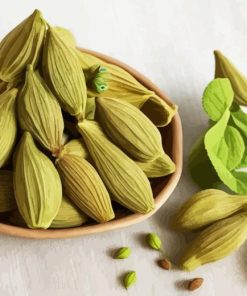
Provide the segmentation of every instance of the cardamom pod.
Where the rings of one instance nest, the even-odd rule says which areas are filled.
[[[87,159],[88,157],[88,151],[87,151],[85,146],[81,138],[79,139],[74,139],[69,141],[69,142],[65,144],[59,156],[61,158],[63,155],[68,154],[78,156],[82,158]]]
[[[14,195],[13,186],[13,175],[12,171],[6,170],[0,170],[0,213],[5,212],[11,211],[16,208],[16,204]]]
[[[33,71],[33,67],[29,65],[26,72],[26,77],[24,86],[18,99],[18,116],[20,124],[23,130],[29,131],[35,139],[36,139],[47,149],[51,151],[53,155],[57,155],[61,149],[64,125],[61,109],[57,101],[37,71]]]
[[[154,202],[150,184],[147,178],[141,169],[124,153],[116,146],[108,140],[96,122],[84,120],[83,122],[78,123],[78,129],[82,136],[91,157],[102,179],[115,200],[127,208],[134,212],[142,213],[144,214],[149,212],[154,209]]]
[[[88,120],[93,120],[95,119],[95,115],[96,107],[95,97],[88,97],[87,100],[85,115],[85,118]]]
[[[204,264],[222,259],[223,258],[240,247],[247,239],[247,212],[241,212],[243,213],[236,214],[232,216],[219,221],[209,226],[200,233],[198,235],[192,242],[190,242],[182,257],[180,262],[182,267],[187,271],[191,271]]]
[[[128,154],[135,159],[143,161],[149,161],[156,158],[163,153],[162,140],[159,131],[155,126],[139,109],[125,101],[111,98],[96,98],[96,117],[108,136],[115,144],[119,146]]]
[[[36,9],[29,17],[22,22],[9,33],[5,37],[0,44],[0,79],[7,82],[21,79],[21,76],[25,70],[27,64],[31,64],[35,67],[38,61],[39,56],[43,41],[46,29],[46,23],[42,17],[41,12]]]
[[[146,237],[147,244],[153,249],[157,250],[161,250],[162,246],[161,240],[160,239],[158,235],[154,233],[149,233]]]
[[[74,50],[64,42],[53,28],[49,27],[45,41],[43,55],[43,70],[45,79],[51,88],[56,94],[57,98],[63,109],[71,115],[76,116],[79,120],[85,117],[86,98],[87,99],[85,78],[78,58]]]
[[[60,37],[65,44],[66,42],[66,45],[71,46],[73,48],[77,47],[76,46],[76,41],[74,36],[68,29],[61,27],[57,26],[53,28],[53,29]]]
[[[247,206],[247,196],[235,196],[228,194],[223,191],[214,189],[208,189],[199,192],[195,194],[186,202],[175,216],[173,220],[173,227],[176,229],[185,231],[198,229],[202,227],[210,224],[216,221],[227,217],[242,209],[245,206]]]
[[[123,247],[119,249],[116,253],[114,257],[116,259],[124,259],[128,258],[131,254],[131,249],[128,247]]]
[[[154,178],[159,177],[166,176],[173,173],[175,171],[176,167],[174,163],[168,155],[164,152],[161,156],[159,156],[153,160],[145,162],[137,161],[136,162],[137,165],[141,168],[148,178]]]
[[[152,91],[149,90],[135,79],[133,76],[119,66],[104,62],[104,61],[86,52],[82,52],[78,50],[77,54],[80,60],[81,66],[85,73],[92,67],[98,64],[107,69],[107,71],[104,76],[104,80],[108,87],[108,89],[102,93],[98,93],[89,88],[88,91],[88,96],[91,97],[98,96],[121,99],[130,103],[142,110],[149,119],[157,126],[164,126],[170,123],[170,122],[177,111],[177,106],[175,105],[169,104],[159,97]]]
[[[98,222],[105,222],[110,220],[114,218],[114,213],[111,205],[111,201],[108,193],[103,183],[98,174],[92,165],[87,161],[81,157],[76,155],[70,154],[65,154],[56,161],[56,164],[61,178],[65,194],[88,216],[92,218]]]
[[[51,225],[50,224],[50,228],[67,228],[79,226],[83,224],[88,220],[87,216],[78,209],[67,197],[63,196],[61,205],[58,212]]]
[[[1,135],[0,140],[0,167],[3,167],[9,159],[12,152],[16,137],[17,131],[17,126],[15,110],[15,101],[18,91],[19,90],[15,88],[10,90],[6,91],[0,95],[0,131]]]
[[[88,218],[85,214],[80,211],[67,197],[63,196],[61,205],[56,216],[52,222],[49,228],[69,228],[79,226],[87,222]],[[20,213],[19,213],[17,209],[10,214],[9,219],[9,220],[12,224],[17,225],[22,227],[26,227],[26,224]]]
[[[18,208],[28,227],[33,228],[48,228],[57,214],[61,204],[62,198],[62,188],[60,179],[58,173],[50,159],[41,152],[37,148],[30,133],[28,132],[24,132],[19,144],[14,160],[14,188],[15,196]]]
[[[247,106],[247,77],[240,73],[238,69],[219,51],[215,50],[214,52],[215,58],[215,78],[227,78],[230,80],[234,93],[234,99],[236,103]]]
[[[127,289],[131,286],[136,283],[137,279],[137,276],[135,271],[131,271],[129,272],[124,276],[123,283],[125,288]]]

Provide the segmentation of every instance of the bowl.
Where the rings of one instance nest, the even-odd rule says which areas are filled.
[[[166,201],[172,193],[178,182],[181,175],[182,167],[182,131],[181,122],[178,112],[174,117],[169,125],[160,129],[163,141],[163,145],[165,150],[170,156],[176,165],[176,171],[172,174],[165,177],[154,179],[152,186],[155,200],[155,209],[147,214],[134,214],[127,211],[120,214],[118,218],[109,222],[101,224],[94,224],[71,228],[63,229],[32,229],[15,226],[5,223],[0,223],[0,233],[21,237],[38,239],[63,238],[73,237],[97,233],[108,231],[132,225],[142,221],[153,215]],[[138,81],[149,89],[153,91],[169,104],[171,104],[171,102],[161,90],[147,78],[129,66],[113,58],[100,53],[85,49],[80,49],[83,51],[100,58],[105,61],[119,66],[127,71],[135,77]]]

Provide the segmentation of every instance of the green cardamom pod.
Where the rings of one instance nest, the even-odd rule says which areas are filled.
[[[216,221],[227,217],[247,206],[247,196],[236,196],[228,194],[223,191],[214,189],[208,189],[199,192],[193,195],[182,207],[174,218],[173,221],[173,227],[176,229],[185,231],[198,229],[205,226],[210,224]]]
[[[158,235],[154,233],[149,233],[146,237],[147,244],[153,249],[157,250],[161,250],[162,246],[161,240],[160,239]]]
[[[88,217],[77,208],[67,197],[63,196],[61,205],[56,216],[52,222],[49,228],[56,228],[54,229],[63,228],[68,228],[80,226],[86,223],[88,219]],[[9,220],[12,224],[17,225],[21,227],[26,227],[26,224],[24,220],[18,210],[16,210],[10,213]]]
[[[234,93],[234,99],[236,103],[247,106],[247,77],[240,73],[238,69],[219,51],[215,50],[214,52],[215,58],[215,78],[227,78],[230,80]]]
[[[75,139],[71,140],[67,143],[66,143],[61,151],[60,156],[59,154],[60,159],[63,155],[68,154],[78,156],[82,158],[87,159],[88,157],[88,152],[81,138],[79,139]]]
[[[82,136],[91,157],[97,170],[112,196],[116,201],[132,211],[145,214],[154,209],[154,202],[150,184],[146,176],[136,163],[132,160],[116,146],[109,141],[96,122],[83,120],[85,121],[78,123],[78,129]]]
[[[143,161],[149,161],[156,158],[163,153],[162,140],[159,131],[156,127],[139,109],[125,101],[111,98],[96,98],[96,117],[108,136],[115,144],[119,146],[128,154],[135,159]]]
[[[42,17],[40,11],[36,10],[29,17],[22,22],[9,33],[5,37],[0,44],[0,79],[7,82],[21,79],[22,74],[25,70],[27,64],[31,64],[35,67],[36,63],[37,64],[45,33],[46,29],[46,23]]]
[[[85,78],[78,58],[74,50],[64,42],[53,28],[49,27],[46,36],[43,54],[43,71],[45,79],[51,88],[55,93],[63,109],[71,115],[81,119],[85,116],[86,99],[87,99]]]
[[[88,120],[93,120],[95,119],[95,115],[96,107],[95,97],[88,97],[87,100],[85,115],[85,118]]]
[[[18,116],[20,124],[23,130],[29,131],[35,139],[36,139],[47,149],[51,151],[53,155],[57,155],[61,149],[64,125],[61,109],[59,104],[37,71],[33,71],[33,68],[30,64],[27,68],[25,83],[18,100]]]
[[[107,71],[104,76],[104,80],[108,87],[104,92],[100,93],[95,92],[93,89],[88,88],[88,96],[90,97],[99,96],[113,98],[117,98],[128,102],[142,110],[149,119],[157,126],[164,126],[170,123],[170,122],[177,111],[177,106],[175,105],[169,104],[159,97],[152,91],[149,90],[135,79],[132,75],[125,70],[118,66],[113,64],[107,63],[91,54],[77,50],[77,54],[80,60],[81,66],[85,74],[92,67],[98,64],[107,69]]]
[[[137,279],[137,276],[135,271],[131,271],[129,272],[124,276],[123,283],[125,288],[127,289],[131,286],[136,283]]]
[[[201,232],[198,235],[192,242],[190,242],[182,257],[180,262],[182,267],[187,271],[191,271],[204,264],[222,259],[223,258],[239,248],[247,239],[247,212],[241,212],[243,213],[236,214],[232,216],[219,221],[209,226]]]
[[[131,249],[128,247],[123,247],[119,249],[116,253],[114,257],[116,259],[124,259],[128,258],[131,254]]]
[[[79,226],[87,222],[88,219],[86,215],[79,210],[67,197],[63,196],[61,205],[58,212],[51,225],[50,224],[50,228],[67,228]]]
[[[3,167],[6,163],[10,157],[12,152],[16,137],[17,131],[17,127],[15,107],[15,102],[18,91],[16,88],[6,91],[0,95],[0,134],[1,132],[0,141],[0,167]]]
[[[13,175],[12,171],[6,170],[0,170],[0,213],[11,211],[16,208],[16,204],[14,195],[13,186]]]
[[[65,194],[87,215],[96,221],[101,223],[106,222],[114,218],[114,213],[112,207],[110,198],[106,188],[104,184],[96,171],[92,165],[87,161],[81,157],[71,154],[64,154],[58,159],[57,159],[56,163],[62,182]]]
[[[74,36],[68,29],[61,27],[57,26],[53,28],[53,29],[60,37],[65,44],[66,42],[66,45],[71,46],[73,48],[77,47],[76,46],[76,41]]]
[[[174,163],[168,155],[164,152],[161,156],[159,156],[153,160],[144,162],[138,161],[136,161],[136,164],[141,168],[148,178],[154,178],[159,177],[166,176],[173,173],[175,171],[176,167]]]
[[[51,160],[41,152],[37,148],[30,133],[25,131],[21,139],[16,153],[14,159],[14,188],[15,196],[18,208],[28,227],[33,228],[48,228],[57,214],[61,204],[62,198],[62,187],[59,175]]]

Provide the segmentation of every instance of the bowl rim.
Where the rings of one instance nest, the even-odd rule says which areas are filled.
[[[76,237],[79,236],[104,232],[129,226],[141,222],[154,214],[165,202],[169,197],[175,188],[180,178],[182,171],[183,154],[182,151],[182,128],[181,121],[178,111],[170,123],[172,131],[172,150],[171,152],[173,161],[176,165],[176,170],[170,177],[167,183],[155,198],[155,209],[147,214],[132,214],[106,223],[93,225],[62,229],[33,229],[25,228],[3,223],[0,223],[0,233],[24,238],[47,239],[52,239]],[[89,49],[79,48],[83,52],[91,54],[107,62],[121,67],[135,77],[138,81],[149,89],[154,91],[160,97],[169,104],[172,105],[171,101],[164,92],[159,89],[153,82],[133,68],[122,62],[116,59],[101,53]]]

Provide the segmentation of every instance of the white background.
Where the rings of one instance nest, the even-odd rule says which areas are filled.
[[[154,231],[160,235],[169,254],[176,261],[186,241],[185,237],[170,230],[168,225],[169,219],[182,202],[197,189],[189,177],[187,169],[187,158],[190,147],[198,135],[203,131],[207,124],[207,119],[201,108],[200,100],[204,87],[213,77],[214,68],[213,49],[220,49],[243,71],[247,73],[247,1],[225,0],[151,0],[115,0],[91,0],[71,1],[44,0],[40,1],[28,0],[23,1],[1,0],[0,11],[0,34],[1,38],[14,26],[32,12],[34,8],[39,8],[51,24],[67,27],[73,32],[80,46],[96,50],[113,56],[129,64],[150,78],[178,104],[184,130],[184,171],[179,185],[168,201],[155,216],[140,224],[125,229],[102,234],[71,239],[39,241],[0,236],[0,296],[103,296],[137,295],[142,296],[161,296],[191,295],[181,287],[181,281],[198,276],[203,277],[205,281],[202,288],[192,295],[208,296],[234,295],[238,296],[247,295],[247,245],[243,246],[240,251],[222,261],[202,267],[191,273],[174,270],[169,272],[161,270],[156,266],[155,261],[160,256],[157,252],[147,249],[143,243],[143,237],[147,232]],[[120,280],[122,274],[129,270],[136,270],[138,275],[138,283],[127,291],[122,288]],[[129,259],[122,261],[113,260],[110,256],[112,250],[122,246],[132,247],[133,253]]]

